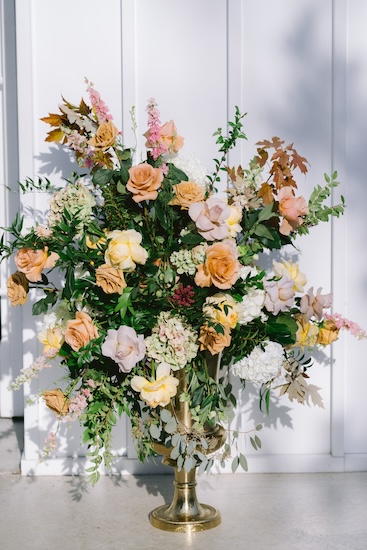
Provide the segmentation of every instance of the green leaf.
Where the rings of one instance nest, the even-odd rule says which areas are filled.
[[[154,439],[159,440],[161,435],[161,428],[155,424],[151,424],[149,430],[150,434],[153,438]]]
[[[161,414],[160,414],[162,422],[167,423],[172,417],[172,416],[171,412],[167,409],[163,408],[161,411]]]
[[[240,463],[240,460],[238,456],[236,456],[233,460],[231,466],[232,473],[235,473]]]
[[[248,465],[246,457],[241,453],[240,453],[239,457],[239,461],[240,465],[244,471],[248,472]]]

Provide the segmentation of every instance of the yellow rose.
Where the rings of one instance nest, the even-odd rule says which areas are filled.
[[[229,230],[229,235],[232,237],[236,237],[236,235],[242,231],[241,225],[238,223],[241,221],[242,217],[242,213],[240,209],[233,205],[230,205],[229,207],[231,211],[229,216],[226,220]]]
[[[88,344],[92,340],[98,337],[98,331],[89,315],[82,311],[76,313],[75,319],[68,320],[66,325],[65,336],[65,340],[75,352]]]
[[[7,291],[8,297],[12,306],[23,305],[27,300],[27,296],[29,288],[29,283],[25,275],[21,272],[17,271],[8,278],[7,285]]]
[[[203,311],[210,319],[214,320],[224,326],[228,326],[230,328],[234,328],[236,325],[239,317],[238,310],[238,302],[235,301],[230,294],[224,293],[218,293],[207,298],[203,307]]]
[[[200,336],[198,340],[201,343],[200,350],[207,350],[213,355],[220,353],[224,348],[229,346],[231,342],[231,337],[228,329],[224,326],[224,333],[220,333],[216,332],[215,328],[205,324],[200,329]]]
[[[64,335],[62,330],[59,326],[54,328],[49,328],[40,332],[38,336],[39,341],[44,344],[43,353],[46,357],[55,357],[58,353],[64,341]]]
[[[60,389],[54,389],[56,390],[44,391],[42,395],[46,403],[47,407],[57,414],[62,416],[66,415],[69,409],[69,401]]]
[[[92,146],[97,149],[105,150],[114,144],[119,131],[111,121],[106,122],[102,122],[98,128],[95,134],[92,138],[88,140],[88,145]]]
[[[201,186],[194,182],[190,181],[183,181],[173,186],[173,190],[175,194],[174,198],[169,202],[170,205],[175,206],[180,206],[182,210],[187,210],[193,202],[200,202],[204,200],[204,195],[205,189]]]
[[[104,246],[106,242],[106,238],[105,237],[101,237],[96,240],[92,240],[90,236],[88,235],[86,235],[86,246],[91,249],[96,249],[100,248]]]
[[[282,262],[273,262],[273,267],[275,275],[279,277],[286,276],[294,281],[293,290],[297,292],[304,292],[304,287],[307,283],[307,279],[305,275],[300,271],[298,264],[293,264],[293,262],[282,259]]]
[[[339,331],[335,324],[332,320],[328,320],[323,322],[322,326],[319,330],[317,337],[317,343],[324,346],[329,345],[338,339]]]
[[[131,386],[135,391],[140,392],[140,396],[150,407],[155,408],[158,406],[165,407],[170,403],[171,398],[175,396],[177,392],[177,387],[179,383],[178,379],[170,374],[170,367],[167,363],[162,363],[157,367],[156,374],[156,380],[150,381],[141,376],[134,376],[131,381]]]
[[[319,330],[317,325],[311,323],[306,321],[306,319],[303,315],[299,315],[296,320],[298,327],[296,334],[296,344],[303,348],[304,347],[311,347],[317,344],[317,337]]]
[[[140,245],[142,238],[141,234],[132,229],[121,231],[118,230],[110,232],[106,237],[110,240],[105,255],[105,259],[106,263],[117,269],[125,271],[131,271],[135,269],[136,263],[141,264],[145,264],[148,257],[147,251]]]
[[[115,293],[122,294],[127,285],[125,281],[123,271],[114,268],[107,264],[104,264],[96,269],[96,282],[97,286],[101,287],[103,291],[107,294],[111,294]]]

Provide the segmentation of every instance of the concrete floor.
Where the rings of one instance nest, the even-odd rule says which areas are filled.
[[[367,472],[334,474],[252,474],[200,476],[197,491],[200,501],[215,506],[221,511],[222,524],[214,529],[189,535],[164,532],[153,528],[148,521],[148,514],[153,508],[170,501],[172,493],[172,479],[171,475],[111,477],[103,477],[94,488],[78,477],[25,477],[18,474],[21,442],[21,424],[0,418],[0,550],[167,550],[188,548],[204,550],[228,549],[235,550],[367,550]]]

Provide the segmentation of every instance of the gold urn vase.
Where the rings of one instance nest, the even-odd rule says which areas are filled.
[[[221,523],[221,517],[220,512],[210,505],[199,503],[196,493],[196,466],[187,472],[183,468],[178,470],[176,461],[170,458],[170,449],[161,444],[155,444],[154,447],[157,453],[164,456],[163,463],[174,467],[174,494],[171,504],[167,504],[154,509],[149,515],[150,522],[154,527],[171,532],[190,532],[201,531],[213,528]],[[177,418],[189,431],[191,427],[191,416],[188,402],[179,402],[179,394],[187,390],[187,382],[185,370],[181,369],[178,373],[179,383],[175,407]],[[219,448],[225,443],[226,433],[222,426],[217,425],[213,429],[206,433],[206,437],[214,440],[214,445],[211,445],[211,453]]]

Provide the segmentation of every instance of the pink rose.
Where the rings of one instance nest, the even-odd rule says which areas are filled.
[[[280,234],[288,235],[300,225],[303,223],[302,217],[310,213],[304,197],[295,197],[293,189],[289,187],[283,187],[278,191],[279,211],[280,215],[284,217],[280,229]]]
[[[315,297],[312,286],[307,292],[301,299],[300,306],[300,310],[305,316],[308,322],[313,315],[319,320],[321,320],[323,316],[323,309],[331,307],[332,303],[332,293],[321,295],[321,287],[317,291],[316,295]]]
[[[264,286],[266,291],[266,295],[264,304],[266,309],[270,312],[276,315],[281,311],[286,311],[292,307],[295,293],[293,289],[294,283],[293,279],[284,276],[277,280],[265,281]]]
[[[131,371],[139,361],[145,357],[146,348],[143,335],[137,335],[134,329],[128,326],[120,326],[118,330],[110,329],[107,331],[107,335],[102,345],[101,351],[104,356],[112,358],[117,364],[122,372],[127,373]]]
[[[227,223],[227,220],[231,214],[231,209],[223,200],[212,197],[205,202],[199,202],[191,204],[188,211],[191,218],[195,223],[199,234],[209,241],[217,240],[221,240],[229,236],[229,227]]]

